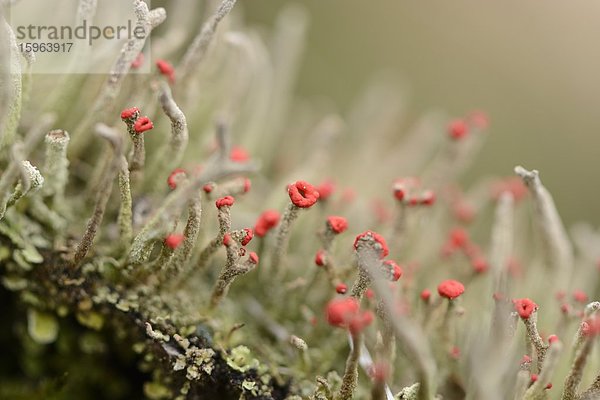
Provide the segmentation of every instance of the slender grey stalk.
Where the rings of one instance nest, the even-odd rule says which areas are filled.
[[[292,203],[289,204],[285,211],[277,231],[276,242],[271,263],[272,271],[277,271],[278,276],[282,277],[284,273],[280,264],[286,252],[289,239],[290,230],[292,224],[298,216],[299,207],[296,206]]]
[[[570,271],[573,265],[573,249],[566,232],[551,195],[543,185],[539,177],[539,172],[536,170],[529,171],[518,165],[515,169],[515,173],[519,175],[532,194],[536,213],[536,219],[539,233],[543,241],[544,246],[546,263],[550,266],[557,272],[556,277],[557,281],[565,283],[564,276],[566,272]]]
[[[159,100],[164,113],[167,115],[171,122],[171,133],[169,145],[170,154],[169,155],[169,166],[166,170],[170,170],[179,165],[186,149],[189,139],[189,135],[187,123],[185,115],[174,100],[169,85],[164,81],[160,83],[159,96]]]
[[[414,362],[420,385],[417,400],[434,400],[436,396],[436,383],[434,378],[436,374],[436,365],[429,345],[426,340],[426,336],[419,325],[410,319],[395,312],[395,304],[382,271],[378,267],[379,258],[373,257],[370,261],[370,267],[365,270],[370,274],[373,288],[381,302],[387,314],[390,315],[390,320],[394,333],[400,344],[407,352],[410,359]]]
[[[68,173],[69,161],[67,158],[67,149],[70,139],[68,132],[61,130],[53,130],[48,133],[45,138],[46,152],[45,162],[43,170],[47,181],[43,192],[45,196],[52,197],[52,204],[61,204],[64,199],[64,193],[65,187],[68,181]]]
[[[134,36],[125,43],[113,65],[106,81],[103,86],[99,95],[90,110],[77,128],[74,136],[73,151],[79,151],[81,146],[85,141],[78,139],[88,131],[90,126],[96,121],[104,120],[110,107],[114,102],[120,91],[124,79],[127,75],[133,62],[142,50],[147,39],[150,35],[153,29],[162,23],[166,18],[166,12],[164,8],[157,8],[149,11],[147,4],[142,0],[134,0],[134,10],[137,20],[135,29],[143,29],[145,33],[141,39]]]
[[[4,73],[2,78],[9,81],[3,84],[6,85],[5,100],[7,107],[6,111],[0,111],[0,151],[13,144],[16,138],[17,130],[21,115],[22,97],[22,73],[19,50],[17,46],[16,39],[13,30],[2,16],[0,23],[2,31],[1,39],[7,40],[4,44],[4,57],[8,58]]]
[[[77,268],[93,246],[93,242],[104,216],[107,204],[111,194],[114,181],[121,165],[122,141],[122,136],[115,130],[103,124],[97,124],[95,130],[98,135],[109,141],[113,149],[113,154],[112,159],[105,173],[95,204],[93,213],[88,221],[86,229],[82,238],[75,248],[71,266],[73,268]]]
[[[574,360],[570,371],[565,381],[563,392],[561,399],[564,400],[579,400],[577,393],[580,384],[583,376],[583,371],[587,363],[588,357],[591,353],[594,343],[594,338],[590,337],[586,337],[584,343],[579,349]]]
[[[550,382],[553,373],[559,360],[559,356],[562,350],[562,344],[557,341],[550,345],[547,356],[544,362],[537,380],[529,388],[525,393],[522,400],[542,400],[546,399],[546,387]]]
[[[125,247],[129,246],[133,237],[133,230],[132,225],[133,221],[132,206],[132,200],[129,169],[126,157],[123,155],[119,155],[119,163],[118,182],[121,201],[117,221],[119,228],[121,245]]]
[[[173,255],[165,266],[165,270],[176,275],[181,272],[189,261],[194,247],[200,231],[201,218],[202,212],[201,198],[199,194],[191,200],[188,209],[188,218],[184,232],[184,241],[175,251]]]
[[[201,29],[187,50],[180,64],[177,69],[177,77],[180,88],[187,84],[190,76],[198,67],[204,59],[208,49],[215,35],[218,26],[222,19],[231,11],[237,0],[223,0],[217,8],[214,14],[203,24]]]

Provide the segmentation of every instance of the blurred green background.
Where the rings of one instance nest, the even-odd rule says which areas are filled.
[[[330,97],[344,112],[373,76],[383,71],[391,72],[405,84],[409,119],[414,120],[425,111],[439,109],[460,117],[473,108],[489,112],[492,127],[490,136],[468,180],[484,175],[510,175],[515,165],[539,169],[543,180],[554,196],[562,216],[568,224],[585,220],[597,226],[600,222],[600,170],[598,166],[600,149],[600,1],[587,0],[503,1],[468,0],[420,1],[398,0],[241,0],[240,4],[247,19],[251,25],[271,26],[278,12],[288,3],[302,4],[310,14],[308,43],[300,74],[298,93],[307,98]]]

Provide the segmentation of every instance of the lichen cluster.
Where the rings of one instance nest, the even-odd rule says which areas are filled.
[[[269,35],[244,25],[240,14],[231,13],[236,0],[206,1],[200,29],[190,17],[201,5],[193,0],[150,10],[144,1],[132,0],[137,22],[152,38],[152,42],[135,38],[124,44],[108,77],[65,74],[57,78],[31,74],[32,54],[19,54],[10,25],[1,20],[0,73],[0,240],[1,314],[0,398],[227,399],[343,400],[348,399],[543,399],[586,400],[600,397],[599,359],[592,350],[600,335],[599,303],[590,298],[600,296],[597,260],[600,234],[581,224],[568,233],[538,172],[516,167],[516,177],[485,179],[466,189],[459,181],[488,135],[488,119],[480,111],[452,120],[442,115],[426,115],[399,138],[400,100],[390,85],[374,83],[347,115],[340,115],[327,105],[297,100],[292,94],[307,18],[300,8],[285,8]],[[96,1],[80,0],[77,18],[94,20]],[[134,73],[144,62],[153,64],[151,74]]]

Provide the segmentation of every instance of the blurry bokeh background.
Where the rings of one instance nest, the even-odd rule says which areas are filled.
[[[374,77],[384,72],[396,78],[406,97],[408,125],[426,111],[442,109],[452,115],[461,116],[473,109],[487,110],[491,120],[491,134],[474,168],[467,177],[466,183],[486,175],[510,175],[515,164],[540,170],[543,181],[553,194],[562,215],[568,225],[585,219],[598,227],[600,223],[600,60],[600,1],[581,0],[507,1],[454,0],[450,1],[350,0],[244,0],[239,3],[250,25],[271,26],[278,12],[288,3],[302,4],[309,11],[310,23],[307,48],[300,72],[298,94],[311,99],[328,97],[344,112],[356,97]]]

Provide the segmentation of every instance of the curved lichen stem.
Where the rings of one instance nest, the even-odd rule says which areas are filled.
[[[71,264],[71,268],[78,268],[81,262],[88,253],[93,245],[93,242],[104,216],[107,204],[111,194],[115,178],[118,173],[121,166],[122,138],[117,131],[101,123],[96,126],[96,133],[105,139],[108,140],[113,150],[113,155],[104,176],[95,204],[92,216],[89,219],[83,236],[75,248]]]
[[[550,382],[553,373],[559,360],[559,356],[562,350],[562,345],[560,342],[556,341],[549,346],[547,356],[543,364],[538,378],[525,393],[522,400],[541,400],[546,399],[545,391],[547,390],[547,386]]]
[[[417,400],[434,400],[436,397],[436,382],[434,378],[436,375],[436,365],[429,345],[425,339],[427,337],[419,325],[410,319],[395,312],[394,301],[386,283],[382,271],[378,268],[379,258],[373,255],[371,258],[365,258],[365,262],[368,264],[365,270],[370,276],[372,286],[376,294],[380,299],[385,311],[390,317],[390,321],[394,334],[398,340],[400,345],[408,352],[408,355],[415,364],[417,377],[420,379]]]
[[[75,131],[71,148],[72,152],[79,152],[85,143],[86,134],[90,127],[97,121],[104,120],[108,110],[118,96],[124,80],[128,73],[134,60],[142,50],[153,29],[162,23],[166,18],[166,12],[164,8],[148,9],[148,5],[143,0],[134,0],[134,10],[136,17],[136,25],[135,29],[143,29],[145,35],[137,35],[128,40],[123,46],[119,55],[115,61],[101,90],[93,105]]]
[[[200,253],[196,267],[196,271],[204,268],[211,257],[215,253],[222,247],[224,237],[231,229],[231,215],[229,206],[224,206],[220,208],[219,207],[217,215],[219,223],[219,230],[217,234],[204,248]]]
[[[538,331],[537,324],[537,312],[533,312],[529,318],[522,318],[524,324],[526,329],[527,338],[530,344],[535,348],[536,358],[536,363],[538,372],[541,370],[546,354],[548,347],[543,341]]]
[[[202,62],[211,43],[215,35],[217,27],[221,21],[233,8],[237,0],[223,0],[217,8],[214,14],[203,24],[201,29],[187,50],[176,72],[180,88],[187,83],[189,78]]]
[[[184,231],[184,241],[175,251],[173,255],[165,266],[164,269],[176,276],[186,269],[186,266],[190,259],[200,231],[202,212],[201,196],[199,195],[191,200],[188,209],[188,219]]]
[[[579,349],[576,355],[568,375],[565,381],[563,392],[561,399],[564,400],[578,400],[579,398],[577,392],[583,376],[583,371],[587,363],[588,358],[591,353],[594,343],[593,338],[587,337],[582,345]]]
[[[119,163],[118,182],[120,197],[120,204],[119,213],[117,218],[117,222],[119,226],[120,239],[121,247],[125,249],[130,246],[133,236],[132,217],[133,219],[132,206],[132,200],[129,167],[126,159],[124,155],[119,155]]]
[[[346,362],[345,371],[342,380],[341,387],[338,393],[335,397],[336,400],[349,400],[353,398],[356,388],[358,380],[358,369],[361,350],[363,343],[363,333],[358,332],[351,335],[352,339],[352,345],[351,350]]]
[[[258,260],[253,253],[248,258],[240,263],[241,254],[245,254],[245,248],[241,248],[241,241],[245,234],[245,231],[235,231],[230,234],[230,241],[226,245],[227,258],[226,263],[221,272],[213,288],[209,305],[209,310],[213,311],[227,294],[231,285],[236,278],[251,271],[255,268]]]
[[[568,282],[565,278],[565,274],[573,268],[573,249],[552,197],[548,191],[543,185],[539,177],[539,172],[536,170],[529,171],[518,165],[515,169],[515,173],[519,175],[531,193],[534,201],[538,230],[544,245],[544,254],[547,265],[551,266],[556,273],[556,279],[557,285],[565,286]]]
[[[2,78],[4,82],[5,89],[3,89],[5,96],[6,109],[0,112],[0,152],[3,152],[7,147],[12,145],[15,141],[18,127],[21,116],[22,98],[22,71],[19,51],[14,32],[6,20],[0,14],[0,28],[2,32],[0,39],[2,43],[6,47],[2,49],[2,56],[7,58],[7,60],[3,60],[5,65]]]
[[[278,277],[283,277],[285,274],[285,270],[281,263],[287,249],[291,227],[298,216],[299,208],[292,203],[289,203],[284,213],[277,232],[276,238],[276,242],[271,261],[271,268],[273,272],[277,273]]]

